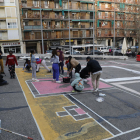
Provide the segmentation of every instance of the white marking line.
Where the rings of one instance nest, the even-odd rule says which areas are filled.
[[[112,61],[107,61],[109,62],[118,64],[125,65],[132,65],[130,64],[123,63]]]
[[[41,136],[42,140],[45,140],[42,134],[41,131],[32,113],[31,109],[28,103],[27,98],[26,98],[25,94],[21,86],[18,78],[16,73],[16,76],[18,80],[18,82],[20,86],[23,93],[24,97],[26,101],[32,116],[35,122],[35,124],[36,124],[37,128]],[[26,81],[25,82],[26,82]],[[26,84],[27,84],[27,83]]]
[[[125,134],[130,133],[137,130],[140,130],[140,127],[130,130],[127,131],[116,135],[115,136],[110,138],[104,139],[102,140],[109,140],[117,137]]]
[[[109,122],[98,114],[92,110],[84,104],[77,99],[71,95],[70,94],[71,97],[75,99],[75,100],[81,104],[86,108],[96,115],[97,116],[103,120],[117,130],[122,133],[122,131]]]
[[[70,115],[66,115],[60,116],[57,114],[60,112],[56,112],[56,113],[58,117],[63,117],[68,116]],[[60,111],[63,112],[67,112],[65,111]]]
[[[40,96],[40,93],[36,88],[32,82],[31,83],[38,93]]]
[[[109,79],[105,79],[99,78],[103,81],[106,82],[113,82],[120,81],[133,80],[140,79],[140,77],[128,77],[124,78],[117,78]],[[131,72],[138,74],[140,74],[140,72],[138,71],[137,71],[130,69],[125,68],[116,66],[101,66],[104,67],[109,67],[121,69]]]
[[[112,82],[123,81],[136,80],[140,79],[140,75],[139,77],[129,77],[121,78],[117,78],[113,79],[115,78],[111,79],[105,79],[107,80],[102,79],[100,80],[104,80],[106,82]]]
[[[26,80],[25,82],[27,85],[33,96],[35,99],[35,96],[28,84]]]
[[[93,118],[94,121],[107,131],[113,136],[116,136],[106,128],[101,124],[98,122],[92,117],[90,118]],[[65,96],[67,95],[62,95],[64,96],[71,102],[74,104],[70,99]]]
[[[110,83],[113,85],[118,87],[129,91],[130,92],[132,92],[136,94],[140,95],[140,92],[137,92],[137,91],[130,88],[126,87],[120,84],[126,84],[135,83],[139,83],[140,81],[131,81],[129,82],[124,82],[114,83]]]
[[[140,137],[136,137],[138,138],[130,139],[133,140],[140,140]]]

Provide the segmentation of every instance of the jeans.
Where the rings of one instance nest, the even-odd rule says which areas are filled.
[[[71,68],[70,63],[67,63],[67,70],[69,71]],[[69,74],[69,77],[73,78],[72,77],[72,70]]]
[[[31,63],[32,71],[32,78],[36,78],[36,64],[35,63]]]
[[[59,64],[58,63],[54,63],[52,66],[53,72],[53,79],[56,79],[56,81],[59,81]]]
[[[15,78],[15,65],[8,65],[9,70],[11,78]]]
[[[61,68],[62,74],[64,74],[63,65],[64,67],[64,61],[63,61],[59,63],[59,74],[60,72],[60,66]]]

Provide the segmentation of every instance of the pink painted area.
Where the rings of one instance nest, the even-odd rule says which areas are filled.
[[[71,92],[73,89],[70,84],[71,83],[57,83],[50,81],[41,81],[37,82],[33,82],[33,83],[35,87],[39,92],[41,94],[61,93],[66,92]],[[88,77],[88,81],[87,83],[89,87],[88,88],[84,88],[84,90],[92,90],[93,88],[91,81],[90,77],[89,79]],[[111,86],[102,82],[100,82],[99,85],[99,89],[103,88],[107,88],[111,87]]]
[[[86,112],[80,108],[76,108],[75,110],[77,113],[83,115],[81,114],[86,114]]]

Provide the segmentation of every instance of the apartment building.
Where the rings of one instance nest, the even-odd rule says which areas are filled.
[[[44,47],[44,51],[54,48],[57,46],[68,47],[69,43],[69,20],[68,11],[70,15],[70,37],[71,45],[76,45],[80,44],[91,43],[93,39],[93,9],[94,5],[93,0],[85,0],[81,1],[77,0],[72,0],[68,3],[68,1],[56,0],[52,1],[48,0],[43,1],[43,0],[39,1],[29,0],[22,0],[20,1],[21,17],[21,22],[22,34],[24,45],[24,49],[27,54],[31,49],[36,49],[37,53],[41,53],[42,52],[41,41],[41,34],[40,5],[41,3],[41,10],[43,34]],[[68,9],[68,5],[69,3],[69,11]]]
[[[18,0],[0,0],[0,46],[3,52],[6,53],[8,53],[10,49],[11,50],[15,53],[21,53],[23,52],[22,47],[22,41],[20,25],[20,21]]]
[[[115,34],[116,42],[115,46],[121,46],[123,41],[123,38],[126,37],[127,39],[128,46],[135,46],[137,43],[138,42],[137,37],[137,31],[136,29],[138,22],[137,22],[139,18],[139,4],[138,0],[105,0],[99,1],[101,0],[96,0],[96,15],[95,13],[97,23],[96,26],[96,36],[99,41],[100,39],[100,42],[104,42],[106,46],[113,46],[114,32],[114,25],[115,27]]]

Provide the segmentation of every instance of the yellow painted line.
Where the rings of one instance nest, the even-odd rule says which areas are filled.
[[[64,96],[63,95],[35,98],[32,95],[28,87],[25,82],[25,81],[31,79],[31,75],[33,74],[23,71],[23,69],[21,68],[16,68],[16,73],[18,77],[19,81],[24,92],[29,106],[34,117],[45,140],[61,140],[65,139],[84,140],[99,140],[107,138],[112,136],[109,132],[104,129],[98,124],[95,122],[93,118],[85,119],[86,120],[75,121],[71,116],[59,117],[55,113],[58,112],[64,111],[63,107],[65,106],[69,106],[74,105],[73,103]],[[46,70],[42,69],[41,68],[39,73],[37,73],[37,77],[42,77],[43,79],[45,75],[51,76],[53,74],[47,73],[46,74]]]

